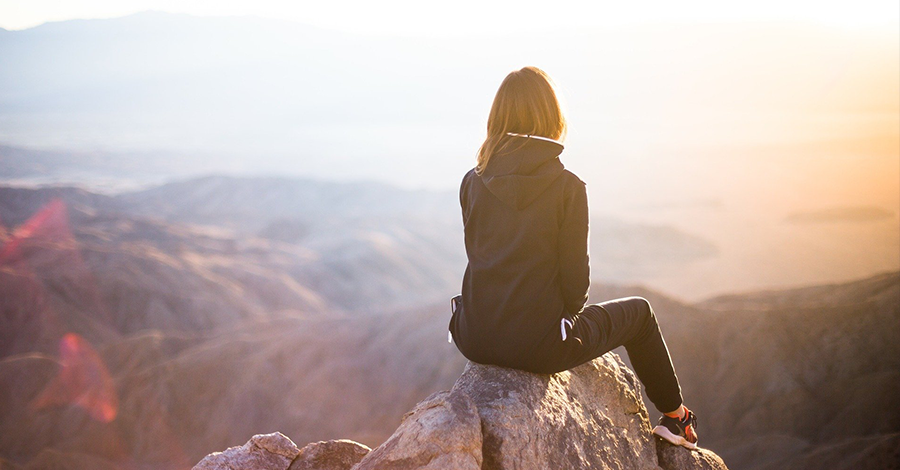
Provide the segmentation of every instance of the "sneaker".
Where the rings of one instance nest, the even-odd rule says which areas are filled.
[[[685,407],[685,419],[674,418],[664,415],[660,419],[658,424],[651,432],[657,435],[674,445],[678,445],[683,446],[689,449],[696,449],[697,445],[698,437],[695,431],[698,424],[697,416],[691,411]]]

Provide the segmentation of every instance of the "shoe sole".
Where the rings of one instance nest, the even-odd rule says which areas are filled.
[[[680,446],[693,450],[699,449],[697,445],[688,441],[688,440],[681,436],[673,434],[669,429],[664,426],[656,426],[652,431],[652,433],[664,439],[673,445]]]

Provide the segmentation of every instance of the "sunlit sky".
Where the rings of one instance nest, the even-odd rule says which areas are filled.
[[[556,2],[463,0],[442,3],[414,0],[289,2],[270,0],[0,0],[0,28],[22,30],[50,21],[115,18],[150,10],[193,16],[149,14],[3,34],[0,100],[0,144],[18,148],[122,156],[130,175],[152,179],[152,169],[188,174],[287,175],[342,181],[373,180],[408,188],[456,190],[459,179],[473,164],[493,95],[504,74],[523,65],[537,65],[548,71],[560,87],[570,125],[564,164],[589,183],[592,214],[675,228],[708,239],[718,247],[721,255],[670,278],[643,279],[664,291],[701,296],[716,291],[845,280],[899,267],[900,178],[900,0],[803,1]],[[888,214],[871,222],[799,225],[785,222],[791,215],[873,210]]]
[[[480,0],[459,0],[451,2],[430,2],[418,0],[386,0],[375,2],[364,0],[337,0],[324,2],[263,0],[250,1],[230,0],[1,0],[0,5],[0,27],[13,30],[29,28],[45,22],[84,18],[108,18],[149,10],[198,15],[249,15],[290,20],[327,28],[355,32],[406,35],[430,35],[519,31],[538,27],[543,30],[581,28],[662,22],[800,21],[849,28],[896,28],[900,22],[900,2],[893,0],[800,1],[764,0],[749,2],[724,2],[720,0],[677,2],[635,2],[537,1],[495,2]]]

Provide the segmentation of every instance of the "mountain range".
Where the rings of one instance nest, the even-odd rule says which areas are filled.
[[[2,320],[0,338],[0,462],[13,468],[186,468],[210,452],[245,442],[251,435],[278,428],[300,443],[347,437],[374,447],[389,436],[404,413],[431,393],[451,386],[466,362],[446,339],[449,297],[460,274],[450,239],[438,244],[421,227],[444,196],[410,194],[380,186],[332,186],[296,181],[209,178],[110,197],[74,188],[0,188]],[[892,272],[854,282],[797,289],[733,294],[690,304],[641,288],[594,282],[591,302],[629,295],[645,295],[657,311],[689,404],[701,417],[700,438],[735,468],[882,468],[896,459],[900,417],[892,403],[899,382],[900,273]],[[354,228],[342,248],[328,249],[327,237],[340,225]],[[293,220],[300,230],[267,237],[274,219]],[[267,219],[266,203],[241,196],[246,193],[287,200]],[[326,208],[315,217],[299,218],[313,207]],[[450,224],[428,230],[453,230]],[[380,243],[365,245],[366,236]]]

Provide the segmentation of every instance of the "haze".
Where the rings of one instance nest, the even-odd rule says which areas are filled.
[[[53,150],[112,161],[126,160],[145,170],[115,175],[139,185],[202,174],[275,175],[346,181],[375,180],[405,188],[454,191],[480,143],[493,94],[506,72],[530,64],[546,69],[562,89],[571,126],[563,162],[588,182],[593,215],[675,228],[707,239],[719,247],[719,256],[671,279],[635,279],[674,294],[691,298],[722,291],[850,279],[900,267],[900,236],[897,215],[900,205],[900,42],[894,4],[872,2],[851,10],[831,4],[818,8],[760,6],[754,11],[717,8],[665,9],[641,18],[639,9],[580,11],[572,4],[538,19],[517,10],[507,16],[488,9],[465,22],[455,13],[405,11],[423,18],[420,24],[381,15],[364,24],[360,19],[368,7],[350,8],[337,25],[325,5],[308,11],[308,24],[260,17],[229,17],[147,12],[121,18],[65,21],[17,31],[0,31],[0,144],[31,150]],[[73,182],[95,187],[110,180],[102,171],[49,171],[11,179],[20,184]],[[255,12],[225,2],[219,11],[202,2],[175,11],[276,16],[275,5],[263,1]],[[78,13],[49,2],[38,2],[3,21],[12,27],[30,24],[50,7],[59,15]],[[107,17],[122,8],[142,8],[140,1],[114,7],[99,1],[88,14]],[[299,20],[300,10],[284,9],[282,17]],[[494,31],[483,18],[502,19]],[[429,34],[414,25],[430,24]]]

